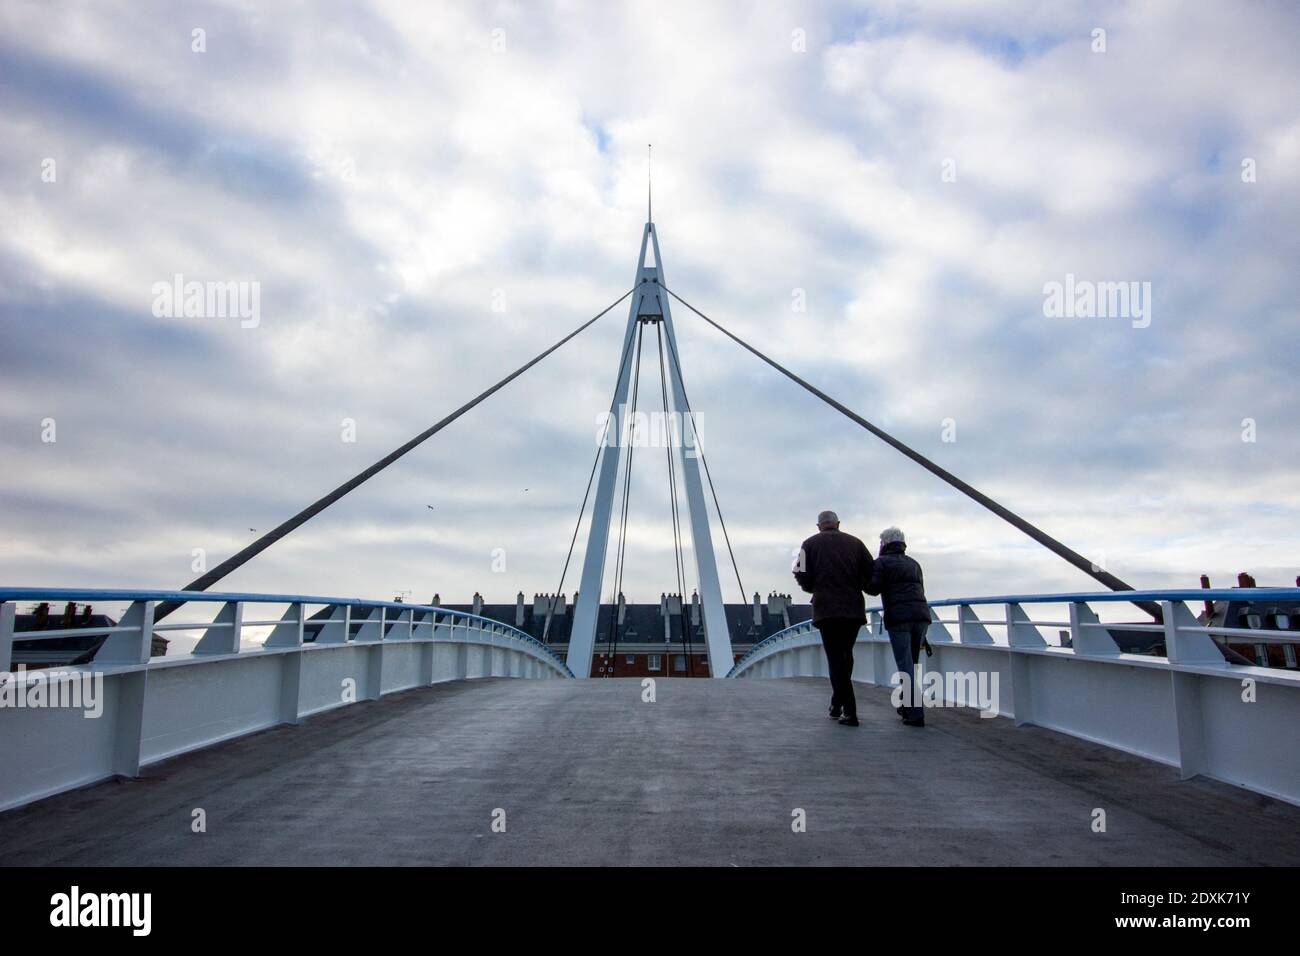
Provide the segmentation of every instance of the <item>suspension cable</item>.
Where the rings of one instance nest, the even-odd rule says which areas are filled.
[[[680,593],[684,594],[685,576],[681,529],[676,486],[675,467],[672,452],[672,438],[670,430],[669,439],[666,445],[670,496],[670,508],[674,540],[674,568]],[[666,360],[664,355],[662,330],[657,326],[658,347],[663,411],[666,427],[671,430],[671,422],[668,410],[668,390],[666,378]]]
[[[694,428],[694,420],[681,369],[674,342],[669,338],[669,347],[677,374],[678,381],[681,385],[688,412],[692,417],[692,430],[700,457],[703,464],[728,551],[740,592],[741,604],[748,604],[748,598],[740,574],[718,498],[699,433]]]
[[[623,485],[623,496],[620,520],[620,529],[616,552],[614,580],[615,591],[612,603],[610,637],[607,641],[607,655],[611,663],[616,666],[617,645],[621,623],[619,619],[619,597],[622,592],[623,574],[625,566],[628,518],[629,514],[633,456],[635,448],[635,434],[637,429],[636,414],[639,396],[640,371],[644,326],[638,322],[637,339],[637,354],[634,369],[630,418],[632,434],[629,438],[627,459]],[[620,442],[624,437],[624,429],[620,428],[619,436]]]
[[[437,433],[584,331],[634,292],[635,286],[554,344],[441,420],[238,552],[211,570],[184,586],[184,591],[203,591],[291,532]],[[157,604],[154,621],[161,620],[183,605],[184,601],[167,601]]]
[[[956,489],[1017,528],[1077,568],[1115,591],[1131,591],[1132,586],[1094,564],[1056,539],[876,426],[735,335],[665,286],[665,291],[710,325],[803,388]],[[1159,621],[1163,619],[1160,605],[1149,601],[1133,601],[1136,605]]]
[[[667,367],[663,344],[661,323],[656,323],[660,364],[661,387],[665,426],[669,431],[666,447],[669,478],[671,509],[674,538],[674,563],[682,605],[680,614],[683,645],[686,656],[688,676],[693,676],[692,649],[685,613],[685,569],[675,473],[675,463],[673,459],[672,448],[671,420],[668,413],[668,391],[666,371]]]

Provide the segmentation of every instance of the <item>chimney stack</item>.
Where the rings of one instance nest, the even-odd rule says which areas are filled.
[[[519,591],[517,595],[515,621],[515,626],[522,629],[525,621],[525,600],[523,591]]]
[[[1211,623],[1214,616],[1214,606],[1212,600],[1206,600],[1204,603],[1205,619],[1207,624]],[[1211,589],[1211,584],[1209,575],[1203,574],[1200,577],[1200,585],[1202,589]]]
[[[759,593],[755,592],[753,598],[752,615],[753,613],[753,625],[762,627],[762,614],[761,601]]]
[[[472,604],[472,613],[476,615],[482,615],[483,599],[481,594],[477,590],[474,594]]]

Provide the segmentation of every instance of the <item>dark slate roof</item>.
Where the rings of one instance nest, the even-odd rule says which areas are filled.
[[[761,625],[754,625],[752,604],[726,604],[724,608],[733,645],[755,643],[787,627],[782,614],[769,614],[765,599],[760,606]],[[663,642],[665,638],[663,614],[659,603],[649,604],[627,604],[623,622],[616,637],[620,643]],[[532,600],[525,599],[523,625],[516,625],[517,604],[484,604],[479,613],[483,616],[520,629],[541,640],[545,627],[545,613],[534,615]],[[575,604],[569,599],[564,614],[553,617],[547,643],[568,643]],[[614,604],[602,604],[598,615],[597,643],[602,644],[614,638],[612,625],[615,609]],[[703,649],[705,641],[702,624],[690,625],[690,605],[688,600],[684,616],[688,624],[686,641]],[[792,603],[789,608],[789,624],[794,625],[811,619],[810,605]],[[681,624],[684,615],[671,614],[671,643],[680,644],[683,639]],[[452,604],[444,602],[442,606],[450,610],[472,612],[473,604]]]
[[[12,655],[15,664],[36,662],[72,665],[88,663],[108,637],[108,633],[52,638],[37,641],[14,639]],[[46,619],[44,627],[38,627],[38,616],[34,614],[15,614],[15,635],[24,632],[63,628],[62,613],[59,609],[52,609]],[[104,614],[92,614],[88,619],[82,614],[77,614],[68,627],[78,628],[89,627],[112,627],[117,623]]]

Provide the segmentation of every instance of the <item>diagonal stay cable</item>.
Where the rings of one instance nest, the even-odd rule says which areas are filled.
[[[666,379],[666,360],[663,348],[663,338],[660,324],[656,324],[658,340],[662,402],[665,426],[669,433],[665,446],[668,469],[669,485],[670,509],[674,539],[674,567],[680,594],[684,595],[685,578],[683,548],[681,542],[682,538],[675,471],[672,448],[671,422],[668,406],[668,387]]]
[[[644,325],[638,323],[637,342],[637,354],[633,378],[631,411],[632,435],[629,442],[623,491],[623,501],[615,573],[615,588],[612,603],[611,627],[612,649],[607,641],[607,654],[610,661],[616,660],[618,639],[621,626],[618,615],[619,597],[622,593],[626,556],[627,531],[630,501],[633,455],[636,444],[635,435],[637,428],[636,416],[638,405],[642,348],[644,335]],[[620,428],[620,442],[624,432]],[[606,674],[612,677],[612,668]]]
[[[1017,528],[1074,566],[1114,591],[1134,590],[1132,586],[1094,564],[1062,543],[873,424],[735,335],[665,286],[666,292],[710,325],[809,392],[956,489]],[[1147,601],[1133,601],[1136,605],[1159,621],[1163,618],[1159,604]]]
[[[184,586],[184,591],[203,591],[291,532],[447,426],[584,331],[629,296],[635,289],[630,290],[560,340],[444,418],[255,541],[211,570]],[[164,618],[182,605],[182,601],[167,601],[159,604],[155,611],[155,621]]]
[[[737,563],[723,516],[699,433],[694,429],[694,415],[690,405],[679,360],[673,339],[669,337],[668,344],[687,407],[692,420],[692,431],[706,475],[732,565],[740,591],[741,605],[749,603],[741,578]]]
[[[685,607],[685,572],[684,557],[673,453],[672,428],[668,408],[667,362],[663,346],[662,323],[656,323],[664,420],[668,439],[665,444],[669,478],[669,488],[674,536],[674,561],[681,604],[679,618],[681,628],[683,648],[686,658],[688,676],[693,676],[693,658]]]

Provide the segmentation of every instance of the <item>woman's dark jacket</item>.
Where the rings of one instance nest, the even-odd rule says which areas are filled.
[[[886,630],[903,627],[910,623],[931,621],[931,614],[924,591],[922,570],[918,562],[905,554],[905,543],[891,542],[883,547],[873,567],[867,592],[881,597],[884,609],[884,625]]]

